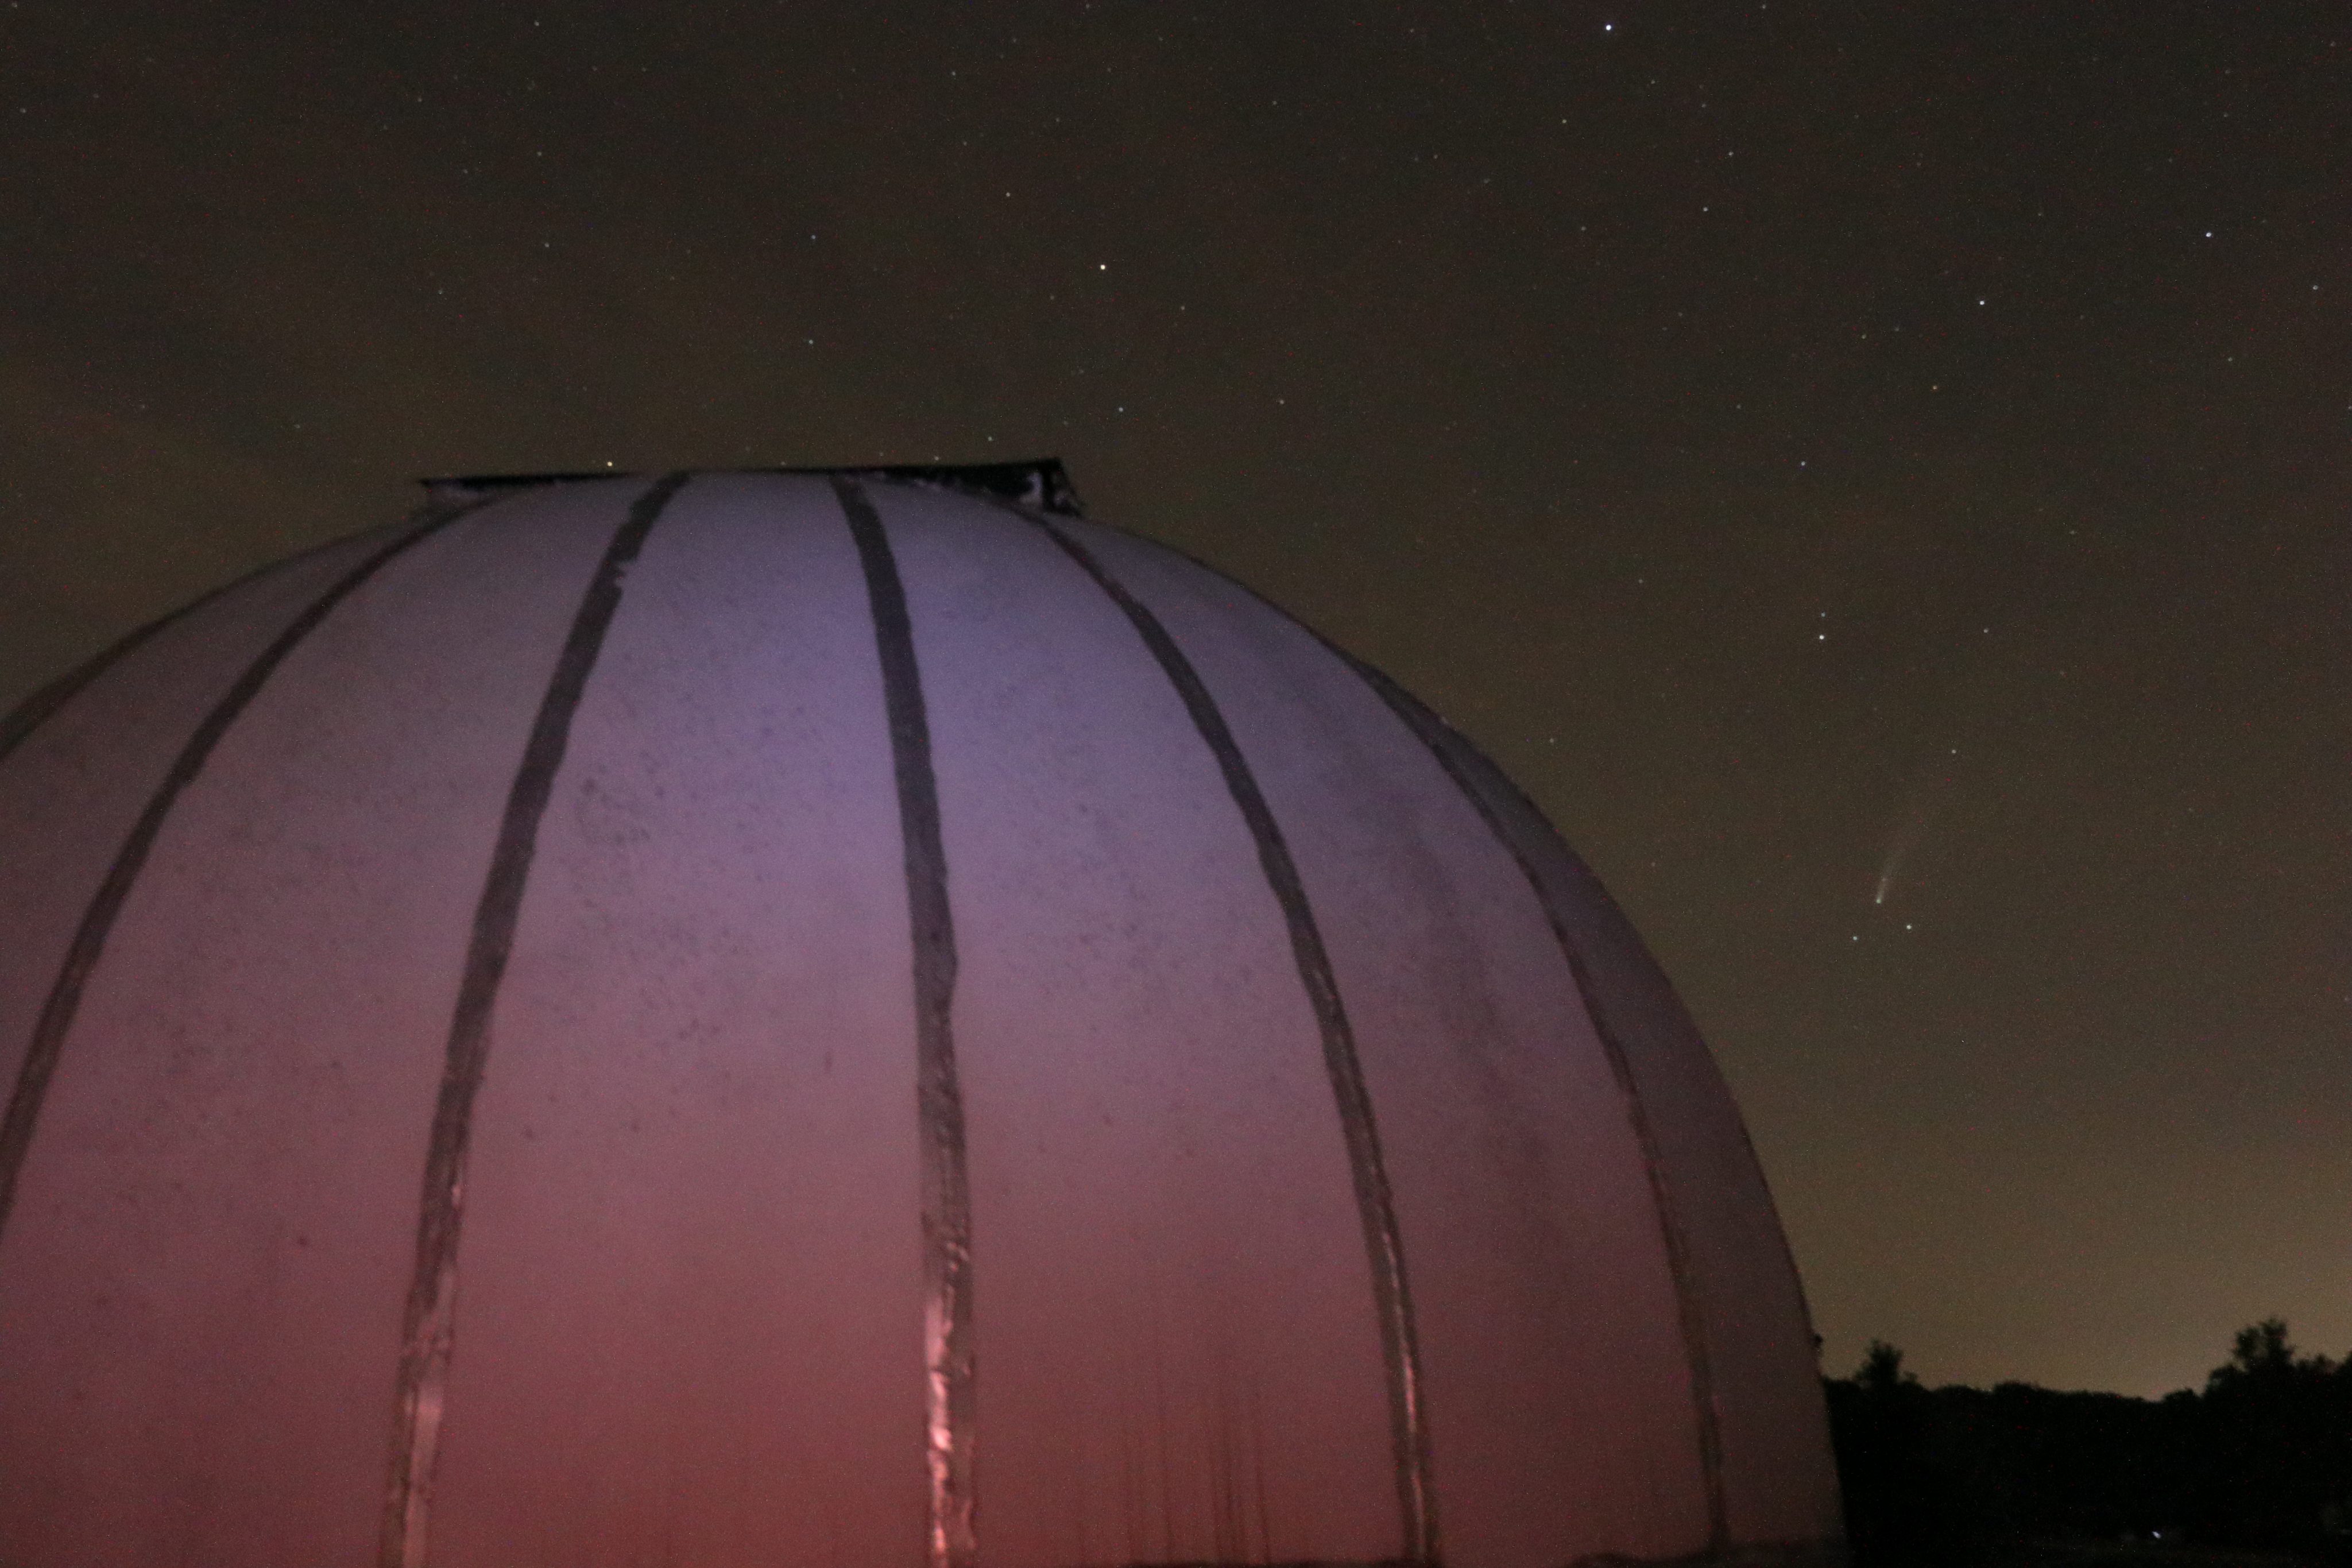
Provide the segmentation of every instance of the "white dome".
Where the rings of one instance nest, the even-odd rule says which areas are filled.
[[[1586,1556],[1833,1555],[1838,1508],[1810,1334],[1795,1275],[1735,1108],[1683,1009],[1610,900],[1523,797],[1413,700],[1226,580],[1161,549],[1067,514],[898,473],[686,475],[444,487],[420,518],[273,567],[133,637],[0,725],[0,1562],[583,1568],[637,1563],[1066,1568],[1102,1563],[1444,1561],[1463,1568],[1556,1568]]]

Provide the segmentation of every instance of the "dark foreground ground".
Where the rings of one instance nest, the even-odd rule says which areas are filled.
[[[1900,1352],[1877,1344],[1855,1376],[1825,1385],[1855,1568],[2352,1568],[2352,1365],[2297,1353],[2275,1320],[2242,1331],[2231,1358],[2204,1385],[2156,1400],[2006,1384],[1995,1388],[1927,1387],[1902,1370]]]

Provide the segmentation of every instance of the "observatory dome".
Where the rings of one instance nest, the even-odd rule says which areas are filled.
[[[1808,1562],[1835,1557],[1837,1497],[1801,1289],[1737,1111],[1685,1011],[1610,899],[1521,794],[1414,699],[1230,581],[1163,549],[1085,520],[1050,465],[985,470],[735,473],[439,484],[415,517],[268,568],[131,637],[0,725],[0,1561],[47,1568],[107,1565],[986,1568],[1215,1563],[1559,1567],[1593,1557]]]

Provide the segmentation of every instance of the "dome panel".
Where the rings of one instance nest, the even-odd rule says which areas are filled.
[[[0,1246],[0,1346],[41,1345],[41,1357],[12,1374],[0,1429],[0,1470],[49,1483],[5,1492],[41,1502],[52,1524],[0,1534],[22,1561],[173,1562],[194,1541],[233,1561],[298,1560],[372,1549],[380,1501],[400,1308],[414,1246],[418,1171],[467,922],[509,769],[493,759],[529,720],[560,627],[595,555],[579,528],[536,497],[493,518],[470,517],[392,558],[290,648],[175,800],[91,976],[47,1094]],[[73,1522],[101,1508],[111,1521],[102,1560]],[[309,570],[296,607],[323,601],[319,578]]]
[[[904,490],[877,497],[904,574],[930,714],[958,933],[957,1051],[970,1122],[981,1370],[981,1458],[990,1562],[1381,1560],[1399,1552],[1378,1328],[1370,1313],[1346,1155],[1309,1007],[1248,831],[1184,707],[1124,616],[1032,523],[936,495]]]
[[[93,894],[207,709],[304,607],[390,533],[340,543],[266,570],[145,629],[32,698],[0,726],[0,841],[10,896],[0,900],[0,1070],[14,1082],[39,1014]]]
[[[1801,1287],[1743,1123],[1688,1014],[1643,944],[1598,881],[1501,771],[1385,677],[1367,672],[1444,760],[1527,869],[1573,959],[1599,1038],[1617,1053],[1638,1100],[1654,1175],[1671,1217],[1685,1304],[1686,1328],[1706,1406],[1715,1413],[1725,1518],[1717,1531],[1735,1542],[1798,1542],[1838,1540],[1841,1516],[1835,1472],[1826,1462],[1827,1421]]]
[[[845,1564],[911,1563],[922,1552],[921,1372],[912,1057],[868,1044],[909,1039],[908,939],[888,740],[859,567],[831,489],[820,481],[698,476],[677,494],[646,538],[570,727],[491,1026],[493,1055],[473,1113],[458,1321],[431,1526],[436,1565],[764,1561],[783,1542],[800,1557]]]
[[[1557,1521],[1528,1511],[1519,1500],[1544,1492],[1583,1532],[1633,1556],[1666,1555],[1706,1538],[1707,1516],[1676,1303],[1637,1141],[1559,950],[1528,880],[1428,750],[1359,674],[1307,632],[1235,587],[1097,528],[1088,538],[1189,650],[1228,717],[1297,857],[1341,986],[1374,1104],[1412,1281],[1444,1540],[1464,1560],[1537,1565],[1556,1559]]]

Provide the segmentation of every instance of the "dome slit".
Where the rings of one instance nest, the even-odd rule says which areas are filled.
[[[1381,1153],[1374,1112],[1337,980],[1301,877],[1270,807],[1220,709],[1194,667],[1156,615],[1103,567],[1091,551],[1041,514],[1023,511],[1112,599],[1140,636],[1176,691],[1215,761],[1255,842],[1267,882],[1283,913],[1297,965],[1318,1020],[1326,1064],[1345,1139],[1367,1248],[1387,1371],[1402,1538],[1401,1561],[1433,1564],[1441,1558],[1419,1348],[1399,1222]]]
[[[926,1431],[930,1496],[929,1555],[933,1568],[964,1568],[977,1558],[973,1460],[976,1411],[971,1281],[971,1220],[964,1118],[953,1043],[951,1011],[957,961],[931,742],[906,595],[882,521],[856,479],[838,475],[832,480],[866,576],[884,684],[901,825],[913,954],[924,1246]]]
[[[690,476],[677,472],[656,481],[637,497],[609,543],[574,618],[530,731],[507,802],[474,919],[451,1025],[424,1176],[414,1271],[404,1307],[390,1469],[379,1542],[381,1568],[420,1568],[425,1560],[432,1476],[443,1416],[452,1340],[464,1180],[471,1113],[488,1060],[489,1021],[512,946],[540,825],[566,750],[571,724],[622,597],[623,578],[660,514]]]
[[[5,1235],[19,1176],[28,1154],[44,1102],[88,983],[103,954],[110,934],[179,796],[202,771],[211,753],[282,662],[334,609],[391,560],[486,503],[479,500],[432,511],[341,577],[289,623],[249,665],[194,730],[126,837],[79,922],[56,979],[47,996],[0,1124],[0,1235]],[[67,679],[65,690],[51,702],[37,695],[28,723],[5,737],[11,746],[112,662],[174,619],[173,614],[137,631]]]

